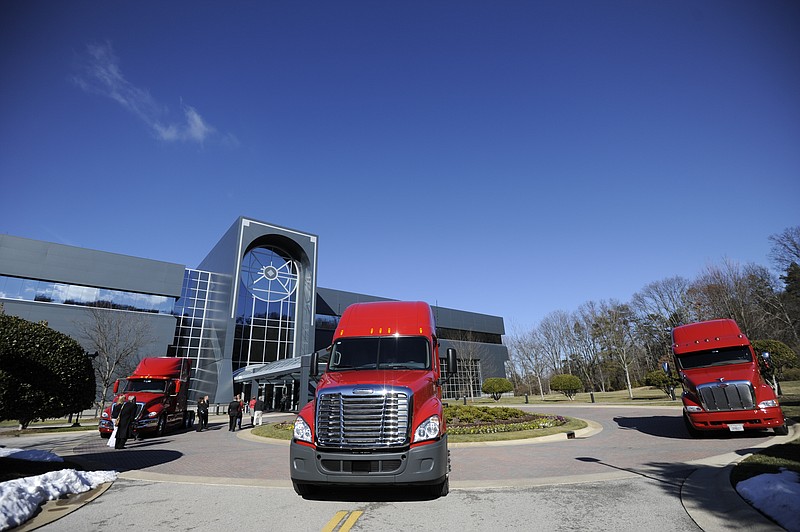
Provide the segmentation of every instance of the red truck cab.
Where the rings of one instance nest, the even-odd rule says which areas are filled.
[[[433,497],[445,496],[449,490],[449,455],[442,399],[442,370],[433,314],[428,304],[420,302],[377,302],[353,304],[346,309],[335,331],[326,372],[319,378],[314,399],[302,408],[295,422],[293,439],[290,446],[290,473],[295,490],[299,495],[308,496],[318,487],[328,485],[371,486],[411,485],[419,486]],[[448,375],[456,372],[456,351],[447,349]],[[316,374],[317,356],[312,355],[311,372]]]
[[[149,357],[141,360],[133,374],[126,378],[114,381],[114,399],[121,395],[126,397],[136,396],[137,411],[133,425],[134,433],[139,434],[153,433],[159,436],[171,428],[191,426],[194,414],[187,407],[191,368],[191,360],[187,358],[167,357]],[[102,437],[109,437],[113,430],[111,415],[111,405],[103,411],[99,425],[99,430]]]
[[[783,413],[773,390],[761,374],[756,356],[748,339],[740,330],[735,321],[728,319],[721,319],[689,324],[674,328],[672,332],[673,341],[672,350],[684,390],[682,396],[684,421],[690,434],[695,437],[715,431],[739,431],[771,428],[776,434],[785,435],[788,431]]]

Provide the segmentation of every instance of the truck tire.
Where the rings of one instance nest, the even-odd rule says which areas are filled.
[[[430,495],[434,498],[444,497],[448,495],[449,491],[449,477],[445,477],[444,481],[434,484],[429,486],[430,491]]]
[[[781,435],[783,436],[788,435],[788,427],[786,423],[779,427],[776,427],[772,430],[774,430],[775,435]]]
[[[165,416],[162,415],[159,419],[157,424],[156,431],[156,436],[159,437],[163,436],[165,432],[166,428],[166,420]]]
[[[304,498],[312,495],[316,492],[317,488],[316,486],[310,484],[300,483],[296,481],[292,481],[294,489],[296,493]]]

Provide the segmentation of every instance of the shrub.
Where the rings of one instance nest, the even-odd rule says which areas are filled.
[[[645,377],[645,385],[661,389],[667,396],[671,397],[675,386],[677,385],[679,381],[670,375],[668,375],[662,370],[654,370],[647,373]]]
[[[571,400],[572,400],[577,393],[583,389],[583,385],[580,379],[576,376],[569,374],[554,375],[550,380],[550,389],[556,391],[561,392]]]
[[[758,340],[753,342],[752,346],[758,358],[759,364],[765,375],[773,375],[779,379],[785,379],[784,373],[788,369],[797,365],[798,359],[793,350],[784,343],[776,340]],[[760,355],[764,352],[770,352],[769,367],[767,368],[762,357]]]
[[[487,378],[482,385],[482,391],[490,395],[495,401],[499,401],[503,393],[513,391],[513,385],[507,378]]]

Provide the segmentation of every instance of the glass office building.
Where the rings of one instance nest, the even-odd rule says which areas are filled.
[[[327,347],[343,308],[354,302],[385,300],[385,298],[316,287],[318,236],[240,216],[201,263],[193,267],[8,236],[0,234],[0,299],[6,312],[33,321],[46,320],[50,326],[74,337],[89,351],[97,350],[80,333],[79,322],[91,319],[98,310],[147,321],[153,338],[140,349],[140,356],[179,356],[193,359],[192,399],[208,394],[213,402],[227,403],[235,393],[264,396],[273,408],[297,407],[300,357]],[[451,397],[479,395],[482,378],[505,375],[506,348],[502,345],[503,321],[500,317],[434,307],[442,347],[456,347],[464,369],[444,392]]]

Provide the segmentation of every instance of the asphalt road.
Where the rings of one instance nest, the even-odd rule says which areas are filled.
[[[657,527],[673,530],[780,530],[743,502],[729,486],[726,466],[767,445],[792,438],[748,433],[698,440],[690,439],[683,426],[679,407],[534,406],[530,410],[583,418],[591,422],[590,429],[581,431],[575,439],[560,437],[513,444],[451,444],[452,469],[450,495],[430,501],[410,489],[335,489],[309,501],[294,494],[288,474],[288,445],[253,438],[247,429],[230,434],[225,418],[212,418],[209,432],[179,432],[131,443],[126,450],[114,451],[95,433],[1,438],[0,445],[48,450],[96,468],[120,471],[120,478],[106,489],[79,498],[79,508],[40,528],[45,531],[144,530],[349,530],[407,530],[430,529],[462,531],[494,529],[529,530],[640,530]],[[30,527],[67,512],[70,501],[56,501],[30,523]]]

